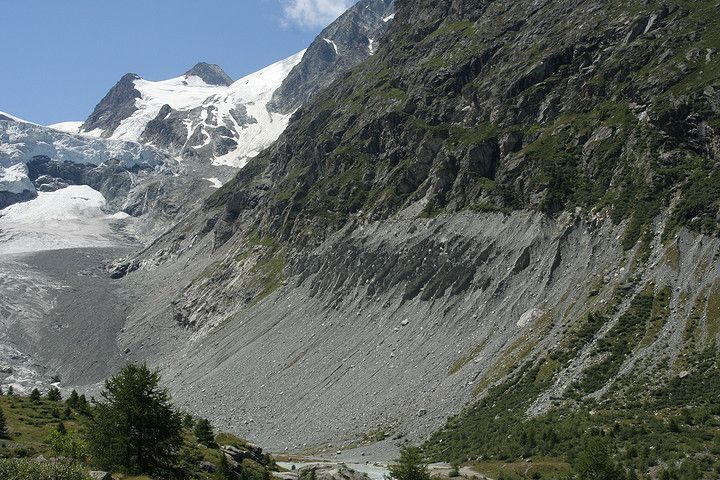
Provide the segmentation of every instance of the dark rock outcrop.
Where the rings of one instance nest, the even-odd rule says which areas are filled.
[[[203,81],[209,85],[227,86],[231,85],[233,81],[218,64],[209,64],[201,61],[183,75],[188,76],[199,76]]]
[[[118,83],[114,86],[95,108],[93,112],[83,124],[80,131],[86,132],[90,132],[98,129],[103,131],[102,136],[107,137],[111,136],[123,120],[131,116],[137,109],[134,101],[142,95],[135,87],[134,81],[141,79],[137,74],[128,73],[122,77]]]
[[[330,84],[348,70],[375,52],[381,43],[394,11],[394,0],[362,0],[353,6],[338,19],[320,33],[307,50],[301,62],[294,68],[274,95],[269,108],[275,111],[286,113],[292,112],[318,92]]]
[[[27,190],[20,193],[16,193],[4,191],[0,191],[0,210],[1,210],[11,205],[31,200],[37,197],[37,192]]]

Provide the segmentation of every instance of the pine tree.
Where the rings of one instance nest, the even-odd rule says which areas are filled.
[[[34,388],[31,392],[30,396],[29,397],[32,402],[36,404],[40,403],[41,399],[41,395],[38,389]]]
[[[103,401],[97,402],[87,433],[92,455],[97,465],[106,470],[119,470],[129,473],[151,473],[173,464],[182,443],[182,420],[180,415],[173,410],[167,390],[159,388],[160,377],[157,371],[152,371],[145,365],[129,364],[119,373],[105,382],[105,389],[101,395]]]
[[[603,439],[597,437],[593,437],[587,440],[583,449],[578,456],[575,467],[579,480],[618,480],[624,478],[624,476],[612,461],[609,453],[609,449],[606,443]]]
[[[390,478],[396,480],[430,480],[430,474],[423,459],[421,450],[416,447],[407,447],[401,451],[400,457],[396,464],[389,466]]]
[[[2,396],[4,392],[3,391],[2,387],[0,385],[0,396]]]
[[[58,402],[62,400],[62,396],[61,393],[58,388],[54,387],[51,387],[47,394],[47,398],[48,400]]]
[[[79,397],[76,404],[75,410],[82,415],[89,415],[90,413],[90,405],[86,398],[87,397],[83,394],[79,396]]]
[[[194,428],[194,433],[198,440],[198,442],[207,446],[212,446],[214,443],[214,435],[212,427],[210,423],[207,419],[199,419]]]
[[[66,434],[67,432],[66,428],[63,422],[60,422],[56,428],[56,432],[57,431],[61,434]]]
[[[72,391],[69,397],[66,402],[69,407],[75,409],[76,409],[78,404],[79,398],[79,396],[76,390],[72,390]]]
[[[6,418],[2,409],[0,407],[0,438],[6,438],[8,433]]]
[[[8,385],[7,395],[9,396],[13,396],[14,394],[14,388],[11,384],[9,387]]]
[[[185,414],[183,418],[183,427],[187,429],[191,429],[194,428],[195,422],[191,414]]]
[[[213,477],[217,480],[236,480],[239,476],[233,472],[225,455],[226,454],[221,454],[220,464],[217,471]]]

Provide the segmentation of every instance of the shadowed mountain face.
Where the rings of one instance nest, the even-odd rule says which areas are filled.
[[[106,138],[111,136],[112,132],[119,126],[121,122],[132,115],[137,109],[135,102],[142,95],[135,87],[135,81],[141,78],[137,75],[132,73],[128,73],[121,78],[118,82],[99,103],[91,114],[81,127],[81,131],[86,132],[101,131],[101,136]]]

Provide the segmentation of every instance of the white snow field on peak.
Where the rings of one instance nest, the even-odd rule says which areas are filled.
[[[229,86],[209,85],[198,76],[186,75],[162,81],[134,80],[135,89],[141,94],[135,101],[136,111],[130,116],[124,119],[108,138],[139,142],[149,123],[157,117],[165,104],[177,111],[188,111],[203,107],[199,118],[185,121],[189,139],[199,128],[207,143],[211,137],[204,130],[227,126],[236,133],[237,148],[227,154],[213,158],[213,164],[241,167],[250,159],[274,142],[287,127],[290,115],[269,112],[267,106],[274,92],[279,88],[294,66],[302,60],[305,50],[238,80]],[[256,121],[240,126],[231,111],[242,105],[247,109],[247,115]],[[84,134],[99,137],[104,134],[100,128]]]
[[[68,121],[66,122],[62,122],[54,124],[48,125],[48,127],[62,132],[74,134],[81,134],[81,128],[84,122],[80,121]]]
[[[6,118],[16,122],[29,124],[33,125],[37,125],[32,122],[25,120],[13,115],[3,111],[0,111],[0,120],[3,120],[3,117],[7,117]]]

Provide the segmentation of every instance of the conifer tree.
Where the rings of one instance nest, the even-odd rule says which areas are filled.
[[[76,409],[78,404],[79,398],[79,396],[76,390],[72,390],[72,391],[69,397],[66,402],[69,407],[75,409]]]
[[[390,478],[396,480],[430,480],[430,474],[427,468],[427,464],[424,462],[421,450],[417,447],[407,447],[401,451],[400,457],[396,464],[389,466]]]
[[[183,427],[189,429],[190,429],[194,428],[195,422],[191,414],[185,414],[183,418]]]
[[[8,433],[6,418],[2,409],[0,407],[0,438],[6,438]]]
[[[215,480],[234,480],[238,478],[238,476],[232,470],[225,454],[222,454],[219,467],[215,475]]]
[[[31,392],[30,396],[29,397],[32,402],[36,404],[40,403],[41,399],[41,395],[38,389],[34,388]]]
[[[57,387],[51,387],[47,394],[47,399],[51,401],[61,401],[62,397],[61,393]]]
[[[159,387],[160,378],[157,371],[152,371],[145,365],[128,364],[120,373],[106,381],[104,390],[101,394],[102,400],[95,405],[94,413],[88,429],[88,441],[95,463],[104,470],[119,470],[129,473],[152,473],[174,464],[178,452],[182,443],[182,418],[172,407],[168,391]]]
[[[618,480],[624,478],[624,476],[612,461],[607,443],[602,439],[598,437],[592,437],[587,440],[583,449],[580,453],[575,464],[575,469],[578,476],[579,480]]]
[[[82,415],[89,415],[90,411],[90,405],[86,398],[87,397],[83,394],[79,396],[75,410]]]
[[[207,419],[199,419],[194,428],[194,433],[200,443],[207,446],[210,446],[214,444],[214,435],[212,427],[210,423]]]

